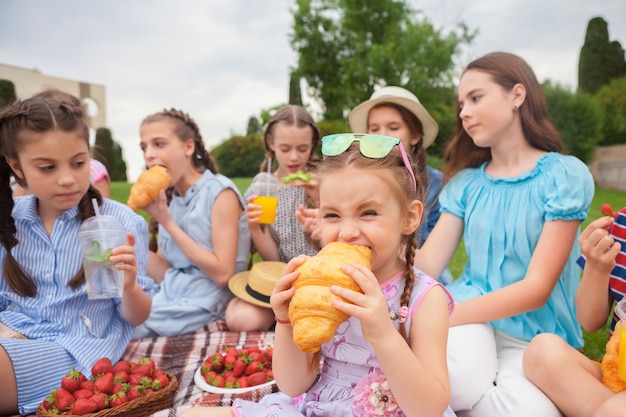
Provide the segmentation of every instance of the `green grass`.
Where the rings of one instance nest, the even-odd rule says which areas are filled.
[[[583,222],[581,230],[588,225],[588,223],[600,217],[600,206],[605,203],[609,203],[616,210],[626,206],[626,193],[607,189],[596,188],[588,218]],[[585,341],[584,353],[590,357],[598,359],[602,357],[608,337],[608,321],[604,328],[593,333],[583,332]],[[461,273],[467,259],[464,247],[462,240],[449,266],[454,277],[458,277]],[[129,194],[130,184],[121,182],[113,182],[111,185],[111,198],[126,203]],[[251,182],[252,178],[233,178],[234,182],[243,194]],[[138,212],[146,218],[148,217],[144,211]]]

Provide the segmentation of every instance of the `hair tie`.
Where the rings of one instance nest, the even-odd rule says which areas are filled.
[[[398,320],[399,323],[404,323],[406,322],[409,310],[407,306],[401,306],[397,312],[391,311],[390,316],[392,320]]]

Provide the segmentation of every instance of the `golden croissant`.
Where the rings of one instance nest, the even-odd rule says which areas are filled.
[[[137,180],[132,186],[130,190],[130,194],[127,203],[130,208],[135,211],[145,207],[156,200],[160,191],[167,188],[171,179],[167,171],[163,166],[156,165],[151,167],[140,175]]]
[[[289,305],[289,318],[293,327],[293,340],[301,351],[310,353],[318,351],[322,345],[330,340],[340,324],[347,320],[349,316],[335,308],[332,304],[333,299],[340,298],[330,292],[329,285],[335,285],[361,292],[359,285],[348,275],[341,270],[341,266],[358,263],[370,268],[371,251],[368,247],[361,245],[352,245],[340,242],[333,242],[325,246],[317,255],[310,257],[298,268],[299,274],[293,285],[296,289],[295,293]]]
[[[602,383],[608,388],[617,393],[626,390],[626,381],[621,378],[618,374],[619,352],[620,328],[620,322],[618,322],[611,337],[606,344],[606,351],[601,363],[602,375]]]

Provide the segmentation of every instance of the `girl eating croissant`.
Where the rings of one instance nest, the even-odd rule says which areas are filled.
[[[416,180],[416,167],[407,155],[399,139],[381,135],[337,134],[322,138],[323,161],[316,176],[319,188],[320,232],[323,249],[313,258],[302,255],[292,259],[276,285],[270,300],[276,319],[273,362],[274,377],[281,392],[267,395],[257,402],[236,399],[231,408],[194,408],[186,411],[182,416],[293,416],[378,415],[391,416],[414,415],[454,416],[448,405],[450,397],[446,353],[449,314],[453,309],[453,301],[443,286],[413,266],[416,245],[415,234],[423,215],[424,185]],[[320,275],[343,274],[351,278],[355,286],[350,287],[337,278],[327,289],[333,308],[346,316],[328,340],[317,347],[305,344],[296,335],[296,328],[307,318],[297,314],[302,309],[298,295],[305,287],[305,277],[317,270]],[[326,261],[317,263],[329,269],[307,267],[308,263],[323,255],[327,247],[336,246],[334,242],[368,248],[369,266],[366,260],[354,262],[339,252]],[[332,270],[332,264],[340,265],[338,270]]]

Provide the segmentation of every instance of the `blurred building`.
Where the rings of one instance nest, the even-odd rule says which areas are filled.
[[[13,66],[0,63],[0,79],[8,80],[14,83],[17,97],[20,99],[24,99],[49,88],[54,88],[71,94],[79,98],[85,104],[90,128],[95,130],[101,127],[106,127],[106,102],[105,87],[101,85],[85,83],[80,81],[46,75],[36,69],[30,69]]]

